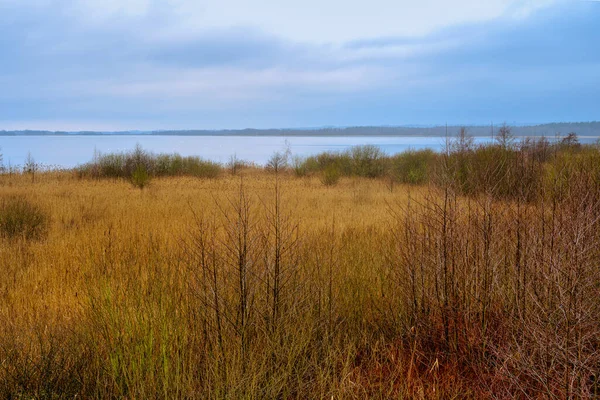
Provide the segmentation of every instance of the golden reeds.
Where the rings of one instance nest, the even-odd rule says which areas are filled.
[[[324,186],[319,176],[245,168],[211,179],[188,177],[157,177],[141,192],[125,180],[83,179],[71,172],[41,172],[32,177],[20,174],[0,175],[0,200],[18,198],[44,211],[49,219],[47,234],[34,240],[26,237],[0,238],[0,396],[10,398],[95,397],[153,398],[471,398],[492,397],[579,398],[598,396],[600,309],[597,292],[600,287],[600,174],[584,154],[568,153],[539,161],[541,177],[510,192],[513,177],[488,181],[474,166],[493,166],[496,175],[505,164],[471,156],[464,148],[464,159],[450,158],[428,173],[437,174],[428,185],[409,186],[399,183],[391,190],[387,177],[341,177],[337,185]],[[515,159],[522,171],[539,166],[529,164],[531,155],[522,149]],[[464,176],[478,176],[466,190]]]

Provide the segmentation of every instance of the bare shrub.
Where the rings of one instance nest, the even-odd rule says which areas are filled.
[[[337,166],[335,165],[331,165],[327,167],[326,167],[322,174],[321,181],[325,186],[332,186],[336,185],[339,181],[341,176],[341,174]]]
[[[289,151],[281,152],[276,150],[269,159],[266,164],[265,168],[269,171],[276,173],[280,172],[288,167],[290,155]]]
[[[432,173],[435,160],[437,156],[432,150],[424,150],[414,151],[410,150],[391,157],[390,164],[390,174],[393,179],[401,183],[405,183],[414,185],[423,184],[429,182]]]
[[[509,149],[514,143],[515,139],[511,129],[505,122],[499,129],[495,139],[500,146],[504,149]]]
[[[150,176],[144,164],[138,164],[134,171],[132,173],[131,178],[131,182],[136,188],[143,189],[149,185],[150,181]]]
[[[40,167],[31,154],[32,153],[28,153],[25,163],[24,168],[24,172],[31,175],[32,179],[32,182],[35,182],[35,176],[38,171]]]

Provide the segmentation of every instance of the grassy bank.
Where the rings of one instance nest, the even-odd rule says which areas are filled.
[[[600,360],[600,272],[600,168],[598,148],[567,142],[501,143],[477,148],[465,136],[449,146],[448,153],[412,152],[390,157],[366,147],[299,160],[281,160],[274,169],[220,167],[217,175],[186,173],[183,167],[168,167],[175,173],[160,173],[156,155],[128,164],[126,154],[117,164],[123,172],[89,172],[89,167],[69,172],[0,175],[1,199],[0,221],[11,221],[11,233],[0,237],[0,396],[10,398],[101,397],[160,398],[577,398],[598,396]],[[140,190],[130,181],[143,164],[150,183]],[[27,226],[31,219],[43,227],[34,235],[18,234],[20,224]],[[338,176],[333,184],[324,184],[328,172]],[[178,164],[174,155],[165,165]]]

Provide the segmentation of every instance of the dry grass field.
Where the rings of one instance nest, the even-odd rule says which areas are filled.
[[[34,184],[27,175],[2,176],[2,199],[21,196],[50,214],[47,237],[42,240],[4,239],[0,251],[3,272],[0,279],[2,358],[1,378],[4,390],[41,397],[62,391],[70,397],[81,390],[88,395],[112,395],[130,397],[175,396],[188,397],[226,394],[226,385],[231,385],[229,397],[262,397],[272,390],[298,390],[305,385],[319,387],[316,397],[325,397],[341,389],[343,382],[334,382],[351,371],[351,366],[335,364],[349,362],[354,352],[340,343],[336,359],[325,361],[319,382],[285,382],[294,378],[293,365],[286,365],[288,375],[269,379],[257,370],[256,382],[244,382],[233,364],[227,382],[202,381],[201,374],[217,373],[203,364],[205,345],[198,314],[208,313],[196,292],[202,265],[188,253],[194,251],[201,219],[209,224],[221,224],[238,199],[242,184],[250,206],[252,268],[265,269],[266,245],[255,241],[270,240],[269,214],[275,205],[275,178],[262,172],[250,172],[240,176],[230,176],[219,179],[167,178],[155,180],[142,192],[123,180],[80,180],[67,173],[39,174]],[[333,188],[323,186],[318,178],[298,179],[284,176],[280,178],[281,214],[294,227],[293,255],[284,254],[285,264],[294,264],[293,279],[281,287],[286,307],[302,307],[302,313],[317,312],[311,307],[322,307],[325,314],[327,307],[352,307],[346,310],[363,323],[371,305],[365,299],[381,288],[382,240],[389,221],[388,204],[407,201],[408,188],[397,188],[392,194],[383,182],[348,178]],[[298,352],[304,352],[311,335],[323,335],[320,321],[305,320],[298,315],[284,316],[280,333],[293,342],[280,344],[285,348],[298,339]],[[253,318],[264,319],[264,291],[263,271],[252,271]],[[251,369],[266,368],[263,351],[247,360]],[[346,329],[337,332],[342,317],[336,314],[330,328],[341,341]],[[231,327],[224,327],[228,340],[237,341]],[[334,275],[336,283],[329,288],[324,275]],[[321,360],[303,360],[317,368]],[[361,298],[354,298],[348,288],[360,292]],[[342,248],[347,257],[338,260]],[[233,358],[240,356],[231,348]],[[334,357],[327,353],[318,357]]]
[[[6,216],[10,204],[27,204],[46,218],[32,237],[5,234],[0,240],[0,397],[8,398],[299,398],[334,399],[359,398],[580,398],[597,396],[600,360],[599,187],[587,168],[570,170],[567,188],[557,177],[533,201],[524,196],[501,200],[489,192],[464,197],[450,185],[391,186],[385,178],[342,177],[337,185],[325,186],[319,176],[296,177],[290,172],[275,173],[250,168],[233,175],[224,172],[217,178],[156,177],[142,191],[123,179],[85,179],[72,172],[0,175],[0,201]]]

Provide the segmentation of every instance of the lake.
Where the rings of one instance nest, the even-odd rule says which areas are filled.
[[[328,151],[340,151],[356,145],[375,145],[389,155],[411,149],[430,148],[434,150],[443,150],[445,143],[445,137],[407,136],[354,136],[350,137],[332,136],[322,137],[306,136],[187,136],[131,135],[58,135],[56,136],[0,136],[0,151],[3,155],[4,165],[23,165],[29,152],[37,163],[47,166],[64,167],[73,167],[91,161],[95,151],[102,153],[129,151],[139,144],[146,150],[157,153],[178,153],[184,156],[194,155],[217,162],[226,163],[233,154],[239,159],[264,164],[275,151],[283,151],[288,145],[293,155],[305,156]],[[491,137],[475,137],[475,143],[489,142]],[[587,142],[586,138],[580,138],[583,143]],[[590,138],[588,142],[592,142],[597,138]]]

